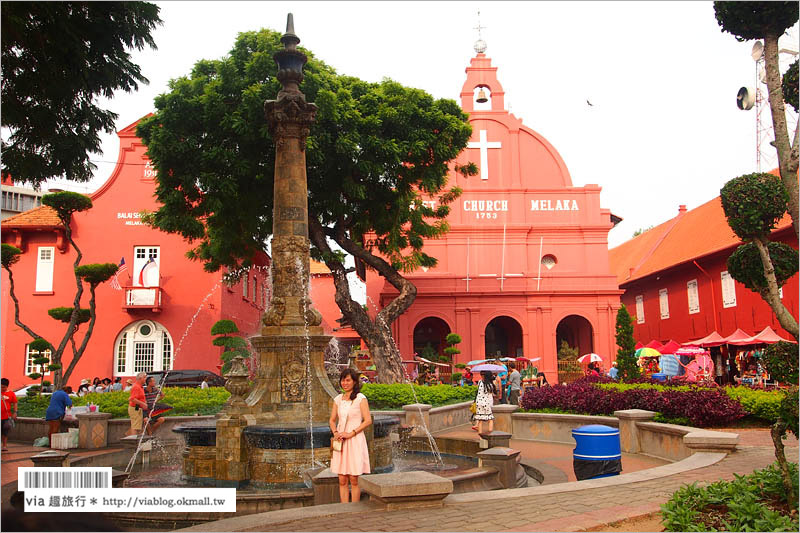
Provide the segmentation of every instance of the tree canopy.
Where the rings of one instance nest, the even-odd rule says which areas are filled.
[[[760,39],[768,34],[779,35],[792,26],[798,21],[799,4],[795,1],[778,2],[768,1],[720,1],[714,3],[715,16],[723,32],[731,33],[740,41]]]
[[[319,108],[307,142],[307,162],[310,216],[327,228],[335,228],[357,243],[368,231],[378,234],[374,246],[399,269],[412,270],[421,265],[432,266],[435,261],[421,251],[423,237],[436,237],[447,229],[445,218],[458,191],[444,191],[436,210],[423,206],[419,193],[440,194],[446,185],[447,165],[464,148],[471,132],[467,117],[453,100],[435,99],[421,90],[406,87],[387,79],[375,84],[340,74],[305,50],[309,57],[301,90]],[[277,68],[272,55],[281,48],[279,32],[263,30],[240,34],[228,57],[197,62],[190,75],[171,80],[169,92],[155,99],[156,114],[142,120],[137,130],[158,173],[157,197],[163,206],[150,218],[156,227],[197,241],[189,256],[202,260],[207,270],[239,266],[263,246],[272,229],[274,147],[263,112],[264,101],[276,98],[280,85],[275,76]]]
[[[0,4],[2,37],[2,127],[8,129],[8,139],[2,142],[2,172],[37,187],[47,179],[61,177],[80,182],[89,181],[96,166],[90,159],[90,153],[101,153],[99,133],[114,131],[117,114],[96,105],[97,97],[111,97],[115,90],[136,91],[139,83],[148,83],[139,66],[132,62],[129,49],[157,48],[150,34],[162,22],[158,15],[160,8],[149,2],[4,2]]]

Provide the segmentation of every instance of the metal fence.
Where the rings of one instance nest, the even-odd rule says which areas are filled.
[[[570,383],[577,380],[584,375],[581,365],[577,361],[571,360],[557,360],[558,370],[558,379],[559,383]]]

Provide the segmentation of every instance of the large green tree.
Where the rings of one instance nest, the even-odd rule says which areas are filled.
[[[764,61],[769,102],[775,138],[774,145],[777,150],[781,180],[789,196],[788,205],[796,236],[800,236],[798,216],[800,216],[800,200],[798,188],[798,141],[800,134],[800,128],[795,128],[794,139],[790,140],[785,111],[785,99],[796,106],[797,84],[797,70],[787,72],[787,79],[783,79],[780,72],[778,38],[800,18],[800,4],[796,1],[777,2],[763,1],[758,2],[738,1],[714,2],[715,16],[723,32],[731,33],[737,40],[742,41],[762,39],[764,43]],[[794,90],[788,89],[784,92],[783,83],[793,86]]]
[[[623,303],[617,313],[615,329],[616,333],[616,342],[618,349],[616,356],[618,374],[618,378],[623,381],[638,378],[640,375],[640,371],[635,354],[635,340],[633,336],[634,329],[633,324],[633,320],[626,307]]]
[[[435,99],[425,92],[386,79],[376,84],[340,74],[305,50],[309,57],[301,90],[318,108],[316,121],[311,128],[306,150],[309,194],[309,229],[313,257],[323,260],[333,273],[337,304],[348,321],[367,343],[376,365],[380,382],[402,381],[401,358],[391,336],[391,323],[411,305],[417,288],[401,275],[422,266],[435,266],[436,260],[422,252],[423,238],[436,238],[448,230],[449,205],[461,192],[447,186],[448,165],[466,145],[471,132],[467,117],[453,100]],[[275,147],[264,115],[264,101],[275,99],[280,88],[273,56],[281,48],[279,32],[264,30],[239,34],[231,52],[223,59],[198,61],[189,75],[171,80],[169,92],[156,98],[154,116],[143,119],[137,130],[158,173],[157,196],[162,206],[147,219],[157,228],[182,235],[194,244],[188,256],[203,261],[207,271],[245,266],[256,251],[262,250],[272,230],[273,181]],[[344,262],[346,254],[377,272],[399,291],[396,298],[370,313],[351,297]],[[425,206],[422,195],[437,198],[436,209]],[[457,170],[474,175],[474,164]]]
[[[2,2],[0,20],[2,47],[2,126],[8,133],[2,143],[2,173],[37,187],[47,179],[61,177],[80,182],[89,181],[96,166],[90,161],[90,153],[101,153],[99,133],[113,133],[117,114],[97,106],[98,97],[111,97],[116,90],[136,91],[139,83],[148,83],[139,66],[131,61],[129,49],[157,48],[150,34],[161,21],[158,7],[151,3],[132,1],[128,2]]]
[[[96,288],[115,274],[119,266],[113,263],[89,264],[81,265],[82,253],[73,238],[72,219],[74,213],[88,210],[93,206],[88,196],[72,192],[65,191],[47,194],[42,197],[42,203],[55,210],[63,227],[66,240],[76,253],[73,267],[76,285],[76,290],[71,307],[59,307],[47,310],[50,317],[67,325],[59,344],[51,350],[50,367],[55,372],[54,383],[56,390],[66,383],[86,350],[96,322]],[[20,319],[20,303],[16,295],[12,268],[18,261],[22,252],[14,246],[2,244],[2,266],[7,272],[9,281],[8,288],[10,296],[14,303],[14,323],[42,345],[50,345],[44,339]],[[90,295],[88,308],[79,308],[84,291],[84,283],[88,284]],[[62,360],[69,344],[71,348],[72,358],[64,371]],[[77,340],[76,336],[81,324],[89,322],[83,339]],[[31,343],[32,349],[36,350],[36,344]]]

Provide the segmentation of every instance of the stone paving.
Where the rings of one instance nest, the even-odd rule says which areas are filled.
[[[722,479],[733,479],[733,474],[745,474],[768,465],[775,460],[768,429],[728,429],[741,435],[738,450],[723,459],[708,466],[659,478],[630,483],[544,494],[515,495],[533,489],[522,489],[453,495],[449,497],[442,508],[387,511],[367,502],[356,504],[338,504],[240,517],[189,528],[194,531],[474,531],[580,531],[657,511],[681,485],[694,482],[705,483]],[[791,436],[787,443],[787,456],[795,462],[798,458],[798,440]],[[566,484],[547,487],[567,489]]]

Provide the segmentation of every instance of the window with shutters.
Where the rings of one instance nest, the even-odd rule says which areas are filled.
[[[638,295],[635,299],[636,304],[636,308],[637,324],[641,324],[645,323],[643,296],[644,295]]]
[[[53,292],[53,283],[55,247],[38,247],[37,265],[35,287],[35,292]]]
[[[124,376],[134,375],[139,372],[148,372],[172,369],[174,355],[173,350],[174,344],[171,336],[163,325],[151,320],[141,320],[132,323],[125,327],[119,334],[115,343],[115,351],[114,374]]]
[[[33,373],[37,373],[46,375],[50,374],[50,370],[46,370],[45,365],[37,365],[33,363],[33,360],[41,356],[51,357],[51,351],[47,350],[40,352],[36,350],[30,349],[29,345],[26,345],[25,370],[25,375],[27,376]]]

